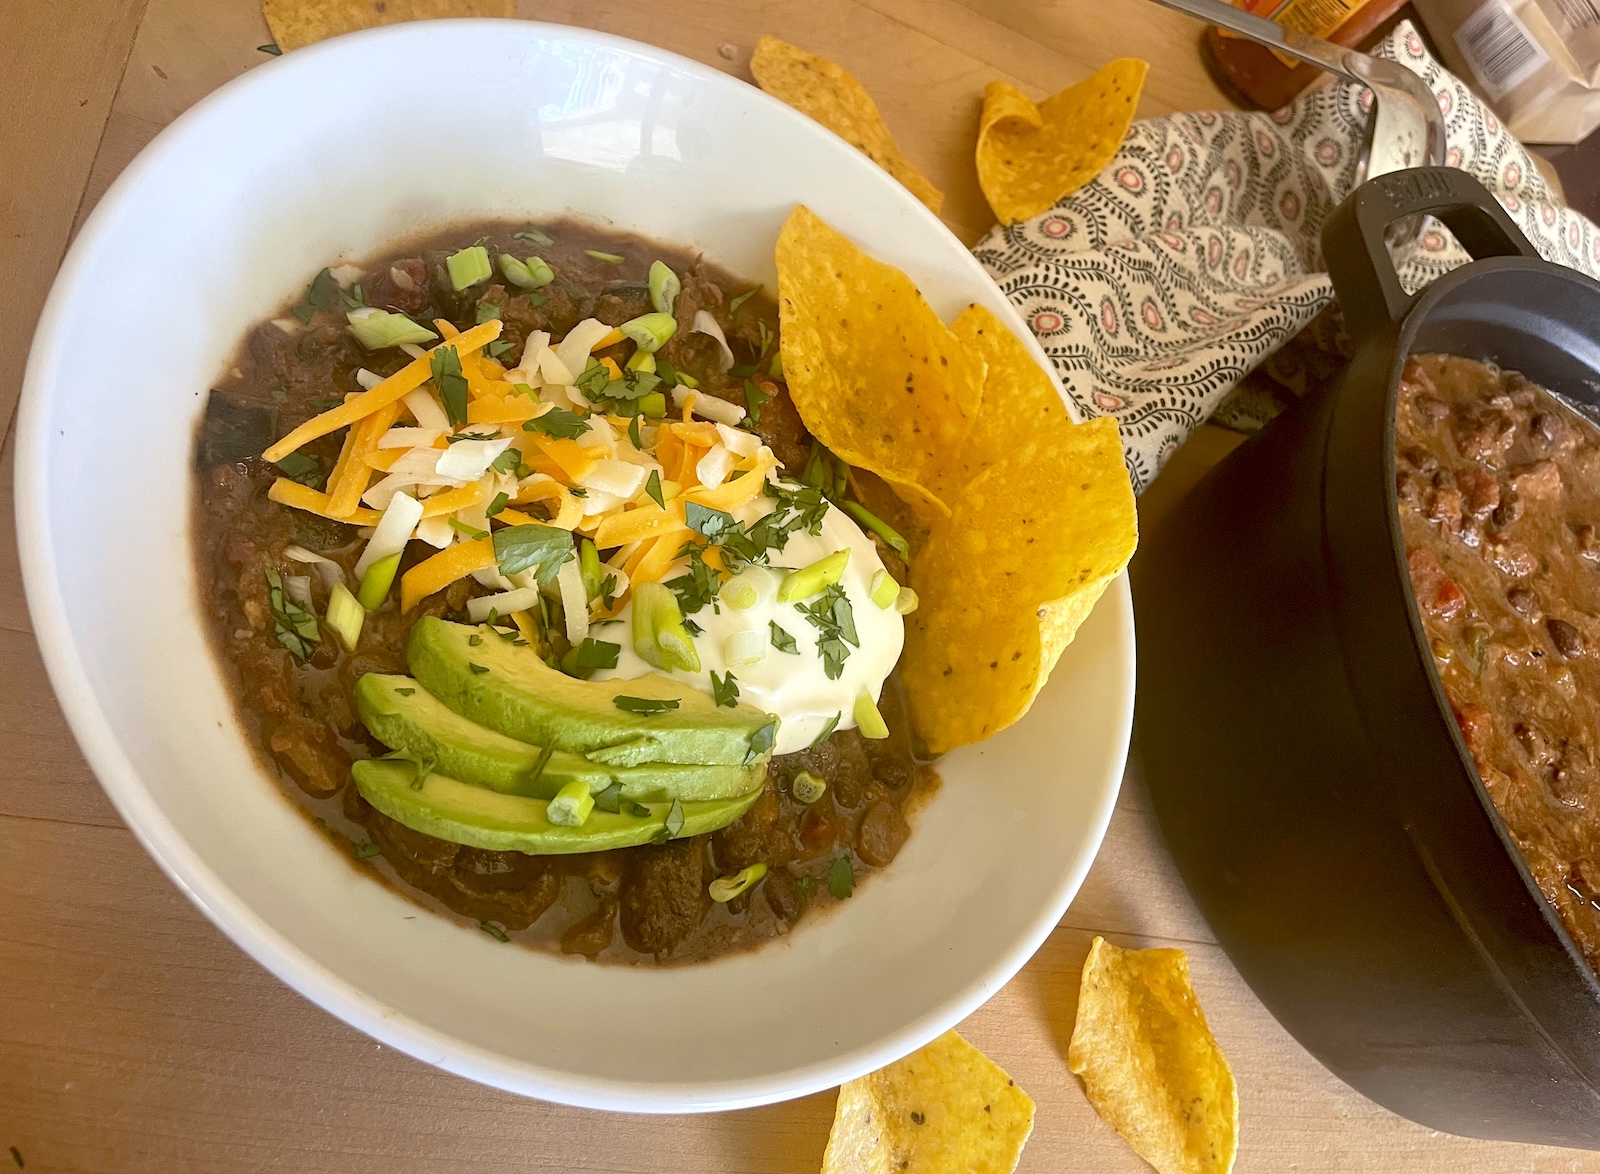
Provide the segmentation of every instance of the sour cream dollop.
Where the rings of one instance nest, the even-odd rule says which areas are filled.
[[[881,608],[869,598],[873,574],[885,568],[872,541],[848,515],[830,505],[816,536],[802,529],[790,535],[783,550],[771,550],[769,568],[750,568],[739,577],[757,590],[754,604],[741,611],[722,596],[688,617],[704,631],[692,637],[702,666],[697,674],[674,670],[664,674],[712,695],[711,673],[731,673],[738,684],[740,700],[781,718],[774,753],[783,755],[807,748],[837,716],[837,729],[855,728],[854,704],[863,689],[876,701],[900,656],[904,640],[904,620],[893,607]],[[820,595],[788,603],[777,602],[778,589],[784,575],[847,547],[851,553],[840,584],[851,610],[860,647],[850,645],[839,676],[829,680],[817,644],[823,633],[799,607],[817,602]],[[656,671],[633,651],[631,602],[611,621],[593,626],[590,635],[621,646],[616,669],[596,671],[594,680],[633,679]],[[731,646],[756,643],[755,635],[730,642],[737,633],[755,633],[764,638],[765,653],[757,663],[729,666],[726,655]],[[775,503],[765,495],[731,512],[745,526],[772,511]],[[795,652],[781,652],[770,641],[773,623],[794,640]],[[688,568],[680,561],[662,577],[669,582]]]

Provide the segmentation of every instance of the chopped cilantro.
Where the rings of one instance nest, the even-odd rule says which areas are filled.
[[[679,708],[680,702],[676,699],[653,699],[619,695],[613,698],[614,705],[621,710],[643,717],[656,716]]]
[[[497,339],[487,344],[486,351],[490,357],[499,360],[510,354],[515,348],[514,344],[504,339]]]
[[[746,379],[744,386],[749,421],[752,426],[758,426],[760,423],[762,408],[773,396],[763,391],[751,379]]]
[[[310,455],[299,451],[288,454],[276,464],[286,478],[314,489],[321,489],[325,479],[320,460]]]
[[[508,448],[496,457],[490,466],[494,471],[507,475],[514,473],[521,462],[521,453],[514,448]]]
[[[575,554],[571,532],[560,528],[533,523],[504,527],[493,534],[493,545],[500,573],[509,576],[537,566],[537,581],[543,586],[553,582],[561,566]]]
[[[475,312],[475,322],[479,324],[501,318],[501,308],[496,304],[485,299],[478,301]]]
[[[487,517],[494,517],[500,514],[507,506],[509,502],[509,495],[503,491],[498,493],[486,508],[485,513]]]
[[[797,643],[794,637],[774,621],[769,621],[770,642],[777,651],[790,654],[798,654]]]
[[[603,606],[608,610],[614,607],[616,589],[618,582],[616,574],[606,574],[600,582],[598,594]]]
[[[501,926],[489,921],[479,921],[478,928],[501,943],[509,943],[510,939],[507,933]]]
[[[257,51],[262,52],[275,57],[282,55],[282,49],[275,43],[268,43],[257,46]],[[13,1154],[15,1157],[16,1152],[13,1148]],[[22,1165],[19,1161],[18,1166]]]
[[[374,858],[381,854],[379,846],[369,841],[362,841],[361,843],[354,845],[353,851],[356,858],[362,860]]]
[[[704,630],[691,618],[686,615],[683,621],[683,625],[686,632],[692,636],[697,636],[703,634]]]
[[[475,633],[469,636],[468,641],[469,646],[481,646],[483,640],[482,635],[478,633]]]
[[[452,427],[459,427],[467,422],[467,397],[468,387],[455,346],[442,346],[431,353],[430,362],[432,377],[439,391],[442,404]]]
[[[298,660],[303,661],[310,659],[314,645],[320,643],[320,631],[316,615],[284,590],[281,576],[274,568],[265,571],[269,587],[269,604],[275,623],[274,637]]]
[[[652,469],[646,483],[646,493],[659,507],[664,509],[664,499],[659,470]]]
[[[333,279],[330,269],[324,268],[316,276],[310,284],[305,301],[292,309],[292,313],[303,324],[308,323],[315,312],[334,308],[340,301],[340,290],[337,282]]]
[[[525,296],[531,308],[536,309],[546,304],[549,300],[547,295],[536,292],[530,292]]]
[[[631,443],[636,450],[643,450],[644,445],[641,438],[640,429],[640,416],[633,416],[630,420],[628,428],[628,435]]]
[[[683,827],[685,820],[685,815],[680,801],[674,798],[666,816],[663,826],[653,837],[653,843],[663,843],[677,837]],[[649,815],[649,810],[645,809],[638,814]]]
[[[409,697],[415,694],[416,690],[413,688],[396,688],[395,691],[398,696]]]
[[[523,430],[541,432],[558,439],[573,439],[589,431],[591,426],[583,417],[567,409],[555,408],[522,424]]]
[[[618,782],[614,782],[607,787],[593,795],[596,810],[611,813],[619,813],[620,807],[622,784]]]
[[[687,617],[696,613],[712,602],[720,588],[720,577],[715,569],[705,563],[703,548],[690,542],[682,553],[689,560],[689,568],[685,573],[664,584],[677,595],[681,612]]]
[[[611,264],[624,264],[625,258],[621,255],[611,253],[596,249],[585,249],[584,253],[592,259]]]
[[[763,286],[759,284],[734,297],[728,304],[728,311],[730,316],[736,314],[742,306],[762,290]]]
[[[541,231],[531,227],[513,234],[515,239],[527,240],[542,245],[547,246],[555,244],[554,239]]]
[[[469,661],[468,666],[471,672],[475,674],[487,674],[490,670],[485,666]]]
[[[823,744],[835,732],[842,718],[842,711],[834,714],[807,749],[813,749]]]
[[[817,649],[823,660],[825,675],[830,680],[839,679],[845,661],[850,654],[849,645],[860,647],[851,605],[842,588],[837,584],[832,584],[812,603],[798,604],[798,608],[818,631]]]
[[[365,307],[364,292],[360,283],[354,283],[350,289],[340,291],[339,297],[344,306],[350,309]]]
[[[619,644],[586,637],[577,648],[575,662],[578,669],[611,669],[617,667],[620,650]]]
[[[611,381],[609,370],[597,360],[590,358],[586,366],[576,379],[573,386],[590,401],[596,401],[606,398],[608,387]]]
[[[586,498],[588,495],[588,490],[580,486],[571,486],[568,491],[574,496],[580,498]]]
[[[755,762],[758,758],[772,749],[775,743],[777,724],[775,720],[768,723],[759,729],[751,736],[750,745],[745,760],[746,767]]]
[[[815,895],[815,878],[808,875],[804,875],[796,879],[796,887],[808,900]]]
[[[704,506],[697,502],[689,501],[686,505],[686,522],[689,528],[700,534],[715,545],[725,536],[738,529],[738,524],[730,513]]]
[[[710,675],[713,697],[717,706],[733,708],[738,706],[739,699],[739,685],[730,670],[719,679],[718,674],[713,670]]]
[[[829,869],[826,880],[830,894],[836,899],[842,900],[852,896],[855,885],[855,879],[852,861],[847,854],[839,857]]]

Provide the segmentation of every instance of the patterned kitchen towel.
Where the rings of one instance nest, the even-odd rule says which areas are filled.
[[[1096,179],[1032,220],[994,229],[973,250],[1029,325],[1050,358],[1080,419],[1107,414],[1118,419],[1135,490],[1142,491],[1189,432],[1211,417],[1243,377],[1301,331],[1333,299],[1330,282],[1321,268],[1319,233],[1325,217],[1352,188],[1356,158],[1371,101],[1370,91],[1329,77],[1275,113],[1189,113],[1135,123],[1119,154]],[[1562,205],[1525,150],[1468,88],[1430,57],[1410,23],[1400,23],[1375,51],[1420,73],[1436,94],[1447,121],[1448,164],[1469,171],[1497,195],[1544,257],[1600,277],[1600,233],[1589,220]],[[1442,227],[1431,220],[1400,276],[1414,290],[1469,259]],[[1262,402],[1231,405],[1234,419],[1261,418],[1272,409]]]

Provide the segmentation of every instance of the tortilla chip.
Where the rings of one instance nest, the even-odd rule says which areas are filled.
[[[980,411],[960,455],[960,461],[946,469],[936,489],[947,500],[978,472],[998,462],[1019,443],[1041,432],[1050,433],[1071,426],[1071,418],[1053,380],[1024,345],[985,307],[972,303],[951,324],[952,333],[986,362],[986,372]]]
[[[999,222],[1007,224],[1036,216],[1098,175],[1117,153],[1133,118],[1149,63],[1127,57],[1113,61],[1087,79],[1036,105],[1016,88],[1001,81],[986,86],[975,160],[980,185]]]
[[[979,412],[985,369],[983,359],[945,326],[904,273],[867,255],[803,206],[797,206],[786,222],[776,245],[782,365],[791,399],[810,432],[837,457],[880,476],[929,519],[948,516],[949,508],[930,488],[943,469],[955,462]]]
[[[911,582],[921,602],[908,619],[901,674],[913,724],[930,751],[937,753],[985,739],[1022,717],[1109,582],[1125,567],[1137,544],[1137,516],[1116,422],[1108,417],[1073,425],[1054,385],[1023,344],[988,311],[972,305],[955,320],[954,333],[987,362],[981,409],[958,460],[934,484],[953,512],[935,523],[911,564]]]
[[[417,20],[465,17],[510,17],[514,15],[514,0],[262,0],[262,10],[277,45],[285,52],[338,35],[368,28]]]
[[[1237,1153],[1238,1101],[1234,1075],[1210,1031],[1190,983],[1186,953],[1175,949],[1124,950],[1096,937],[1084,966],[1077,1016],[1068,1056],[1068,1068],[1082,1078],[1091,1105],[1159,1174],[1228,1174]]]
[[[1011,1174],[1032,1130],[1035,1105],[1004,1071],[952,1030],[917,1052],[881,1070],[841,1086],[821,1174]]]
[[[835,63],[765,34],[758,42],[749,66],[760,88],[834,132],[867,155],[937,215],[942,206],[943,194],[905,158],[890,134],[877,107],[866,89],[848,72]]]

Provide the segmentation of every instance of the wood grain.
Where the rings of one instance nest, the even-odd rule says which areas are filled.
[[[831,1093],[732,1115],[665,1118],[614,1116],[548,1106],[473,1085],[378,1045],[302,1000],[245,957],[167,882],[117,817],[78,753],[49,689],[25,613],[11,510],[11,451],[0,450],[0,818],[0,1163],[14,1145],[31,1171],[236,1173],[272,1169],[353,1174],[418,1171],[815,1172],[833,1109]],[[1125,944],[1173,944],[1188,949],[1204,1007],[1237,1072],[1243,1097],[1242,1173],[1393,1171],[1480,1174],[1600,1170],[1600,1155],[1447,1138],[1394,1117],[1342,1086],[1284,1034],[1227,963],[1167,856],[1138,774],[1137,752],[1100,856],[1063,923],[1020,975],[962,1027],[1037,1099],[1040,1116],[1022,1170],[1135,1172],[1147,1169],[1093,1113],[1064,1065],[1082,959],[1095,932]],[[970,167],[978,95],[997,76],[1040,96],[1082,78],[1110,57],[1138,53],[1154,63],[1142,114],[1222,104],[1193,55],[1194,25],[1139,0],[767,0],[521,0],[521,16],[588,25],[654,42],[742,76],[755,36],[768,31],[843,62],[870,86],[904,149],[948,195],[947,220],[969,242],[990,225]],[[45,184],[3,173],[4,224],[56,224],[59,243],[143,144],[207,92],[259,62],[267,31],[252,0],[149,0],[115,102],[77,135],[82,165]],[[0,93],[53,119],[73,99],[24,92],[87,52],[68,22],[92,4],[38,3],[13,41],[18,0],[0,0],[12,74],[0,73]],[[1178,454],[1140,506],[1148,527],[1238,438],[1206,428]],[[4,297],[41,293],[55,259],[29,244],[35,278],[4,274]],[[54,149],[36,120],[31,130],[0,129],[7,161]],[[98,15],[131,35],[134,6],[106,4]],[[105,137],[91,172],[80,144],[100,138]]]
[[[146,0],[8,0],[0,6],[0,97],[5,101],[0,126],[0,320],[13,326],[12,344],[0,353],[0,438],[6,434],[20,390],[26,347],[17,344],[29,338],[66,247],[76,212]]]

